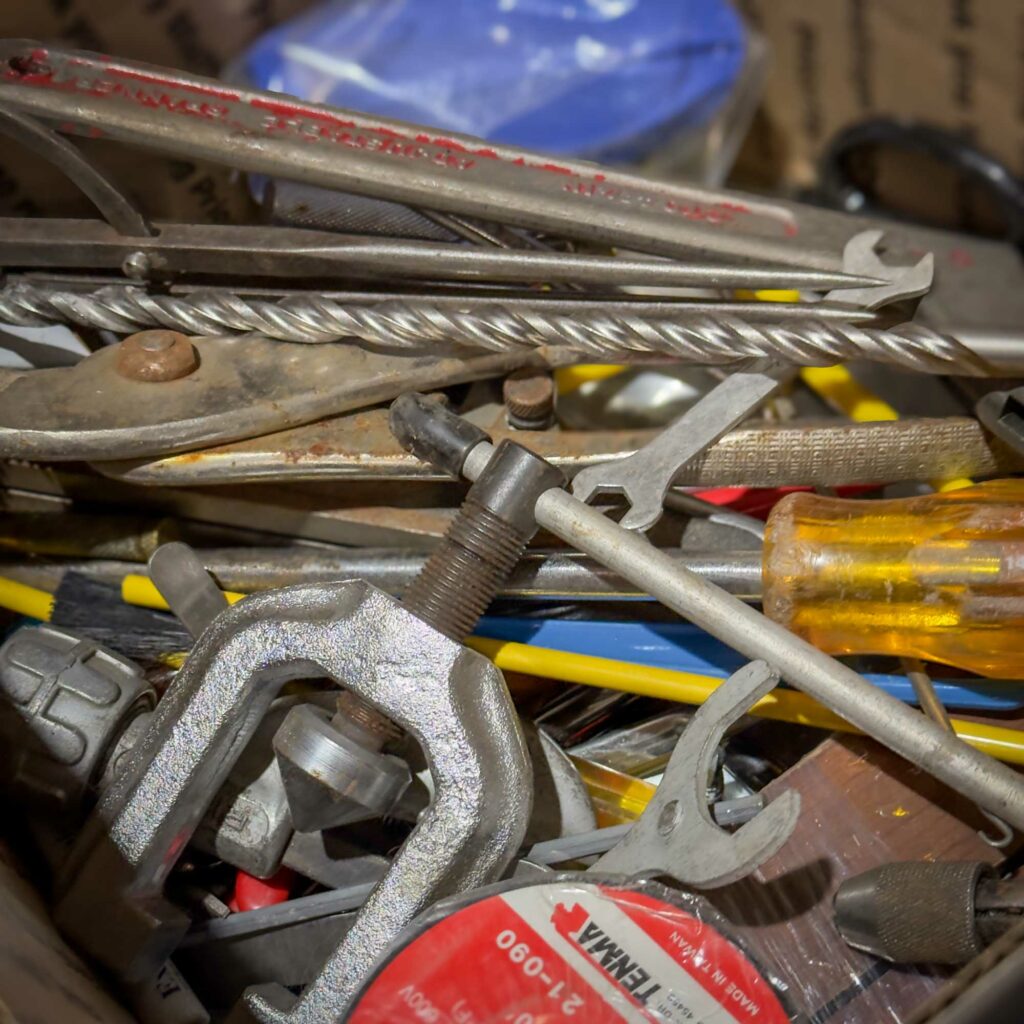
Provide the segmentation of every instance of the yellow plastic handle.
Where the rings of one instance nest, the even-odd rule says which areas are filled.
[[[572,760],[588,790],[593,804],[598,826],[605,827],[628,823],[639,818],[656,791],[656,785],[598,763],[574,756]]]
[[[1009,479],[916,498],[875,501],[844,500],[805,493],[789,495],[773,509],[766,531],[763,566],[765,610],[771,617],[820,648],[834,654],[874,653],[918,657],[960,667],[990,677],[1024,679],[1024,480]]]
[[[24,584],[16,580],[0,576],[0,606],[19,615],[27,616],[49,622],[53,611],[54,599],[50,593]]]
[[[500,669],[690,704],[702,704],[721,683],[720,679],[616,660],[479,637],[468,637],[467,645],[489,657]],[[796,691],[777,689],[757,702],[750,710],[752,715],[829,730],[857,733],[857,729],[807,695]],[[953,729],[962,740],[1001,761],[1024,766],[1024,732],[1005,726],[952,719]],[[128,576],[122,586],[122,595],[127,602],[166,609],[166,604],[146,577]],[[239,600],[243,595],[225,591],[229,601]],[[143,579],[149,586],[138,584]]]
[[[139,574],[128,574],[122,579],[121,590],[121,597],[125,603],[137,606],[160,610],[169,610],[169,606],[160,592],[150,578]],[[247,595],[237,592],[223,591],[224,595],[231,605],[237,602]]]

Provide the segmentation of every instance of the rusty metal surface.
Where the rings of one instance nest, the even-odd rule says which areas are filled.
[[[444,480],[445,476],[404,451],[390,432],[386,409],[367,409],[274,434],[167,458],[129,463],[95,463],[98,471],[133,483],[186,485],[248,482],[272,479],[391,479]],[[517,441],[570,473],[581,466],[619,457],[624,450],[634,450],[652,435],[646,431],[613,432],[523,431],[511,429],[501,416],[481,425],[498,441],[506,437]]]
[[[1024,468],[1024,459],[987,438],[975,420],[949,417],[873,423],[829,423],[754,426],[732,431],[687,465],[675,482],[682,485],[712,486],[723,485],[773,486],[884,482],[968,476],[981,477]],[[403,450],[389,432],[385,410],[371,409],[267,436],[156,460],[94,464],[104,475],[139,484],[173,486],[283,480],[439,480],[445,477]],[[497,441],[509,437],[557,465],[570,476],[583,467],[630,455],[654,437],[656,431],[512,431],[501,418],[479,423]]]
[[[238,530],[253,531],[253,543],[273,543],[275,538],[297,539],[327,544],[430,549],[445,532],[464,489],[455,483],[435,484],[421,482],[413,489],[406,484],[382,485],[355,480],[341,489],[332,484],[310,483],[283,488],[272,484],[201,488],[141,487],[82,471],[82,467],[46,466],[28,463],[0,462],[0,509],[30,512],[69,509],[80,503],[95,510],[125,507]]]
[[[198,356],[194,347],[186,336],[178,332],[158,329],[138,332],[124,339],[118,346],[117,370],[123,376],[131,380],[161,383],[182,378],[192,373],[199,365]]]
[[[554,378],[550,372],[540,368],[525,368],[508,375],[504,381],[502,393],[510,425],[518,429],[546,429],[553,424],[557,392]]]
[[[312,346],[279,342],[253,336],[192,338],[200,366],[185,378],[158,383],[127,379],[116,370],[120,352],[117,345],[94,352],[73,366],[29,371],[11,376],[0,394],[0,457],[53,460],[134,458],[183,451],[307,423],[325,416],[391,399],[409,388],[438,387],[499,374],[531,362],[518,355],[503,354],[414,356],[384,353],[344,344]]]

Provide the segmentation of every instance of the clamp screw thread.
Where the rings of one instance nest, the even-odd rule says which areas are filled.
[[[406,592],[403,604],[434,628],[451,639],[460,641],[470,633],[524,552],[529,538],[504,519],[471,497],[464,502],[440,545],[433,553]]]
[[[402,730],[352,691],[344,690],[337,696],[337,711],[330,723],[344,733],[347,727],[354,726],[361,731],[365,746],[369,749],[381,750],[386,743],[395,741],[401,737]]]

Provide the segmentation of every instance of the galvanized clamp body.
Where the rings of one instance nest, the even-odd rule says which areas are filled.
[[[354,926],[295,1005],[284,1011],[255,996],[250,1009],[262,1021],[316,1022],[337,1019],[361,978],[395,934],[423,909],[440,898],[496,879],[522,842],[530,810],[530,771],[518,724],[500,672],[489,661],[436,632],[393,599],[360,581],[292,587],[250,598],[220,615],[201,638],[134,751],[129,766],[111,787],[69,857],[56,916],[65,933],[105,966],[126,979],[142,976],[172,953],[186,922],[161,896],[162,885],[205,809],[282,684],[289,679],[325,675],[341,683],[415,736],[424,750],[436,787],[435,799],[364,906]]]

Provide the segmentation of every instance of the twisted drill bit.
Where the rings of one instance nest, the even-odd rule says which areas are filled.
[[[577,352],[591,360],[617,362],[658,358],[720,366],[768,360],[815,367],[864,358],[919,372],[983,376],[992,372],[984,359],[954,338],[912,323],[884,330],[803,318],[788,324],[755,324],[730,314],[689,314],[683,309],[673,318],[647,318],[626,314],[556,314],[537,307],[504,308],[499,304],[474,304],[471,311],[444,309],[422,302],[388,301],[366,306],[345,305],[315,294],[290,296],[275,302],[246,298],[226,292],[195,292],[186,298],[151,294],[137,288],[114,286],[87,293],[50,290],[20,283],[0,291],[0,322],[30,326],[66,322],[126,333],[149,327],[163,327],[194,335],[255,332],[278,340],[310,343],[353,339],[390,348],[418,350],[455,345],[497,351],[536,348]]]

